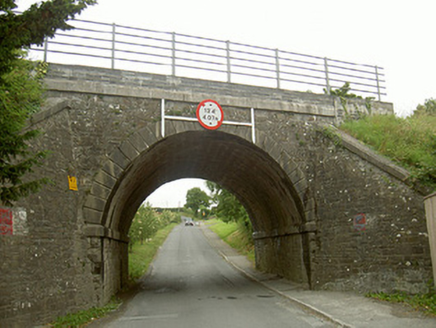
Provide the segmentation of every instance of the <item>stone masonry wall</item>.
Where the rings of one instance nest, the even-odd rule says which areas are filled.
[[[45,186],[41,192],[31,196],[17,204],[26,214],[27,232],[21,235],[0,236],[0,246],[2,254],[0,288],[0,327],[25,327],[31,324],[49,322],[56,316],[97,304],[98,298],[92,282],[91,266],[87,256],[88,243],[81,231],[83,223],[79,214],[83,195],[68,189],[68,175],[77,175],[79,169],[73,155],[74,141],[67,109],[58,113],[54,119],[41,122],[38,126],[44,132],[49,131],[32,144],[33,148],[46,149],[51,151],[43,168],[36,168],[34,177],[45,176],[51,178],[51,183]]]
[[[40,129],[44,134],[31,146],[37,149],[46,149],[50,152],[44,166],[35,170],[34,176],[44,176],[51,179],[52,183],[45,186],[42,191],[16,204],[27,213],[27,224],[28,232],[24,235],[0,236],[0,245],[2,252],[0,288],[2,292],[0,298],[0,327],[22,327],[32,323],[47,323],[61,315],[99,305],[103,305],[120,287],[121,276],[126,276],[126,256],[121,257],[127,247],[115,242],[98,237],[88,237],[82,232],[85,224],[83,214],[85,199],[90,190],[94,175],[101,166],[101,161],[135,130],[148,124],[154,127],[159,113],[160,100],[75,94],[49,91],[46,109],[36,115],[33,120],[33,127]],[[69,190],[68,176],[77,177],[78,191]],[[102,190],[107,187],[101,185]]]
[[[404,180],[403,171],[384,159],[380,159],[382,165],[375,165],[365,159],[371,151],[359,155],[344,146],[341,135],[332,129],[314,122],[300,122],[285,113],[280,113],[263,118],[257,114],[257,127],[267,132],[290,153],[305,173],[308,180],[309,188],[316,201],[317,230],[314,239],[310,239],[310,278],[313,288],[341,290],[356,290],[361,292],[398,290],[412,292],[426,292],[428,282],[431,277],[431,264],[428,238],[422,194],[409,187]],[[394,174],[395,169],[400,173]]]
[[[247,119],[250,107],[255,107],[257,138],[265,135],[279,146],[278,152],[286,152],[304,173],[308,184],[306,198],[314,197],[316,230],[301,238],[286,235],[255,241],[259,258],[274,272],[291,278],[292,270],[285,260],[293,242],[304,248],[303,264],[313,288],[359,290],[405,290],[413,292],[425,290],[427,281],[431,276],[431,266],[422,195],[409,188],[400,177],[393,175],[342,145],[319,123],[338,123],[343,115],[337,98],[327,96],[227,84],[119,71],[54,65],[50,68],[46,108],[34,117],[33,125],[44,133],[32,147],[51,151],[45,165],[35,170],[35,176],[46,176],[53,181],[41,191],[16,204],[25,213],[26,227],[22,234],[0,237],[2,260],[0,264],[0,327],[16,327],[49,322],[57,316],[104,303],[118,288],[126,273],[126,243],[122,241],[84,234],[85,219],[84,211],[104,210],[105,204],[96,198],[86,204],[92,186],[107,196],[117,182],[109,179],[107,184],[96,182],[96,173],[101,170],[104,159],[139,129],[146,128],[159,134],[160,98],[168,99],[168,112],[189,111],[202,99],[215,98],[229,112],[228,117],[236,120]],[[393,112],[390,104],[374,103],[375,112]],[[131,160],[126,154],[120,154],[119,165],[115,162],[113,169],[119,170]],[[69,190],[68,176],[78,177],[78,191]],[[261,257],[262,252],[272,258]]]
[[[338,145],[318,134],[316,141],[320,148],[312,156],[311,160],[313,181],[312,187],[316,194],[319,220],[318,241],[319,252],[314,260],[316,273],[315,284],[324,288],[345,290],[354,289],[361,291],[390,291],[397,290],[415,293],[426,292],[431,266],[429,246],[422,195],[410,188],[403,182]],[[363,217],[367,221],[355,222]]]

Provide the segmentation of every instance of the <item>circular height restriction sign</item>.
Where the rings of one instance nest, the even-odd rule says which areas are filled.
[[[198,105],[196,114],[199,122],[203,127],[207,129],[212,130],[218,129],[221,125],[223,121],[224,117],[223,111],[220,105],[216,101],[209,99],[204,100]]]

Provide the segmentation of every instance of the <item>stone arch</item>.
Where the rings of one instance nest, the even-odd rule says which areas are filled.
[[[286,152],[275,142],[261,132],[257,132],[258,145],[245,140],[246,134],[242,137],[234,133],[200,130],[191,127],[175,129],[175,133],[163,139],[148,126],[132,135],[109,155],[96,175],[83,206],[85,225],[85,234],[92,240],[101,239],[102,243],[90,250],[90,257],[96,268],[95,273],[103,276],[104,296],[108,297],[119,289],[122,282],[127,276],[127,233],[136,210],[147,196],[164,183],[183,178],[195,177],[213,181],[218,183],[235,194],[248,211],[253,224],[258,266],[262,270],[277,273],[299,282],[310,284],[310,242],[315,230],[315,216],[314,203],[304,174],[293,160],[291,155]]]

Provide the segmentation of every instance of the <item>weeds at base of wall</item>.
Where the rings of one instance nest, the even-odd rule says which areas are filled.
[[[369,293],[365,295],[368,297],[373,298],[382,301],[386,301],[392,303],[402,303],[407,304],[416,310],[432,316],[436,316],[436,294],[435,290],[425,294],[419,294],[413,295],[407,294],[403,292],[394,293],[390,294],[382,292],[378,293]]]
[[[66,315],[67,316],[58,317],[55,322],[47,325],[44,327],[63,328],[68,327],[70,328],[81,327],[90,322],[97,319],[102,317],[111,312],[116,310],[121,304],[121,300],[115,297],[107,304],[103,307],[93,307],[89,309]]]

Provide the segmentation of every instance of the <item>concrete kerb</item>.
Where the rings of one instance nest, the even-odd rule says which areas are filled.
[[[208,228],[203,225],[200,225],[201,230],[209,243],[212,247],[216,249],[220,256],[224,258],[225,261],[231,265],[237,270],[251,280],[262,285],[273,292],[285,298],[293,303],[305,311],[320,318],[320,319],[328,321],[340,327],[349,328],[354,328],[354,326],[347,324],[323,311],[318,309],[313,306],[302,301],[292,297],[278,290],[272,286],[258,278],[254,275],[250,273],[245,269],[239,266],[228,256],[221,250],[217,246],[217,241],[222,243],[220,246],[228,247],[230,250],[230,247],[223,241],[212,231]],[[212,237],[216,237],[215,243],[212,239]]]

